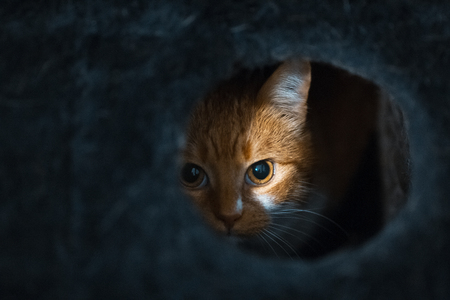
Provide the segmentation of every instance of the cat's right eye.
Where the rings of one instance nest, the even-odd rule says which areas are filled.
[[[189,188],[199,188],[205,186],[208,180],[206,174],[202,168],[197,165],[190,163],[186,163],[181,170],[180,179],[183,185]]]
[[[261,185],[266,183],[270,181],[274,174],[274,167],[272,162],[267,160],[261,160],[251,165],[248,169],[245,178],[247,183],[254,185]]]

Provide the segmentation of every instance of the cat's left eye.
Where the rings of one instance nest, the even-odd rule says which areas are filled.
[[[197,165],[190,163],[186,163],[181,170],[180,179],[183,185],[190,188],[199,188],[205,186],[208,180],[205,172],[202,168]]]
[[[268,160],[261,160],[251,165],[248,169],[246,173],[245,179],[247,183],[254,185],[261,185],[266,183],[270,181],[274,174],[274,167],[272,162]]]

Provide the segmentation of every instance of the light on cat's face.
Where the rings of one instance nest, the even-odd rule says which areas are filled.
[[[262,207],[267,206],[267,202],[261,207],[261,201],[258,201],[258,194],[256,190],[261,187],[269,185],[275,174],[275,167],[273,162],[269,160],[260,160],[250,165],[243,175],[241,170],[236,169],[236,163],[233,172],[228,169],[211,167],[211,169],[220,169],[225,172],[211,172],[210,176],[198,165],[191,163],[186,163],[181,170],[180,175],[180,180],[187,192],[194,200],[212,225],[218,230],[228,234],[239,235],[250,235],[257,232],[264,227],[268,220],[267,216],[263,211]],[[241,176],[229,176],[226,174],[241,174]]]
[[[199,102],[192,115],[187,132],[186,146],[183,152],[183,163],[180,175],[180,180],[186,192],[207,222],[218,231],[229,235],[250,236],[258,234],[270,225],[272,212],[279,204],[301,198],[304,190],[304,183],[308,180],[310,164],[307,158],[310,148],[310,137],[304,127],[306,115],[306,101],[310,80],[310,70],[309,63],[302,61],[291,61],[283,64],[267,79],[252,75],[241,78],[234,78],[220,86]]]
[[[252,235],[263,229],[269,221],[267,210],[272,203],[271,188],[276,187],[275,168],[276,164],[269,160],[260,160],[247,167],[248,163],[243,162],[229,161],[223,159],[219,162],[213,160],[202,167],[193,163],[185,163],[180,172],[180,180],[187,193],[192,198],[211,225],[220,231],[230,235]],[[203,168],[209,169],[207,173]]]
[[[261,160],[251,165],[248,169],[245,175],[245,183],[256,186],[265,184],[269,182],[272,178],[275,173],[274,166],[272,162],[268,160]],[[180,178],[182,183],[186,188],[195,189],[199,189],[203,187],[208,184],[208,177],[204,170],[200,167],[194,164],[190,163],[186,163],[183,167],[181,171]]]

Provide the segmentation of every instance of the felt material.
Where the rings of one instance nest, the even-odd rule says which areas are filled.
[[[3,1],[0,7],[0,291],[1,299],[64,298],[237,299],[279,298],[310,299],[450,299],[450,184],[450,100],[450,49],[450,5],[444,1],[206,1],[97,1]],[[412,158],[412,189],[407,206],[383,231],[358,249],[340,252],[313,262],[267,260],[243,253],[227,245],[206,228],[178,189],[176,159],[190,108],[214,83],[229,76],[235,66],[255,67],[272,63],[297,55],[334,64],[376,82],[394,97],[406,113]]]

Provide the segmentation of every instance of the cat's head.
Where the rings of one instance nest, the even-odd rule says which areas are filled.
[[[271,213],[282,203],[290,201],[301,201],[310,174],[312,159],[310,136],[306,126],[307,99],[311,78],[310,64],[302,60],[289,60],[278,67],[269,78],[261,77],[261,73],[243,74],[223,83],[209,94],[198,104],[193,113],[187,131],[186,147],[183,152],[183,162],[180,174],[180,179],[186,192],[212,227],[223,233],[239,236],[249,236],[259,233],[271,223]]]

